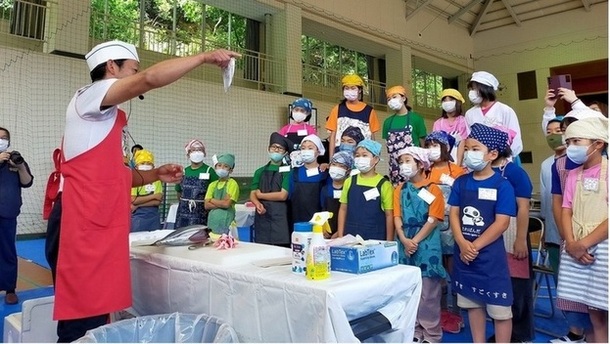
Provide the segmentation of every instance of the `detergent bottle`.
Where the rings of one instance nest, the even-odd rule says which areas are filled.
[[[312,224],[308,222],[299,222],[294,224],[294,230],[291,237],[292,259],[292,272],[298,274],[305,275],[306,267],[306,259],[308,248],[312,238]]]
[[[332,218],[333,214],[330,212],[319,212],[314,214],[310,222],[313,226],[313,233],[311,241],[308,248],[306,262],[306,277],[311,280],[322,280],[330,277],[330,250],[324,238],[323,231],[331,232],[330,227],[328,223],[328,219]]]

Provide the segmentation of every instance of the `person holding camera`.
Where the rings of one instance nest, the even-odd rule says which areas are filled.
[[[18,151],[9,151],[10,143],[10,133],[7,129],[0,127],[0,291],[6,291],[5,298],[5,303],[10,305],[18,303],[18,298],[15,292],[17,280],[18,262],[15,242],[17,226],[17,218],[19,214],[22,203],[21,192],[21,188],[27,188],[31,186],[33,182],[33,178],[28,165]]]

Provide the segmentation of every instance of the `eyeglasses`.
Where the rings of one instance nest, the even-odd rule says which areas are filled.
[[[281,152],[285,152],[286,150],[283,146],[275,144],[269,146],[269,151]]]

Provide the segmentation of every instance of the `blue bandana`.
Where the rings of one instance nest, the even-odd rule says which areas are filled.
[[[499,152],[505,151],[508,146],[508,142],[509,138],[507,133],[498,129],[487,126],[479,123],[474,123],[470,128],[471,132],[468,138],[472,138],[480,142],[487,147],[489,151],[495,150]]]
[[[339,152],[334,153],[333,157],[332,155],[331,163],[336,163],[344,165],[350,168],[354,165],[354,160],[353,155],[347,152],[343,151],[339,151]]]
[[[358,143],[363,140],[364,140],[364,136],[360,128],[353,126],[349,126],[351,127],[348,127],[342,132],[341,137],[347,136],[353,139]]]
[[[370,152],[375,156],[379,156],[381,152],[382,145],[379,143],[375,141],[368,139],[364,139],[358,143],[357,148],[360,147],[364,148]]]
[[[440,143],[441,144],[448,146],[448,151],[450,152],[453,148],[455,144],[455,138],[444,131],[434,131],[432,132],[426,136],[425,141],[436,141]]]

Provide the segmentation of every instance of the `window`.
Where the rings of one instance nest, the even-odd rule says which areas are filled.
[[[438,99],[439,94],[443,91],[443,77],[418,69],[413,69],[412,73],[414,99],[412,102],[413,106],[437,109],[440,107],[440,103]]]
[[[10,34],[37,40],[45,40],[44,34],[47,0],[0,0],[0,21],[6,20],[10,21],[9,29]]]

